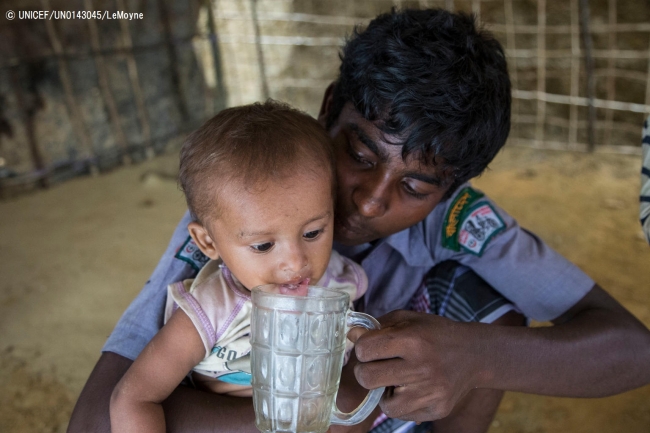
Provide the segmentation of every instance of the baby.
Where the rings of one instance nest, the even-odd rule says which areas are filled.
[[[249,368],[251,303],[249,290],[263,284],[277,284],[279,293],[306,296],[308,283],[343,290],[355,301],[367,290],[367,277],[360,266],[332,250],[335,183],[334,158],[330,138],[316,120],[283,104],[269,101],[225,110],[207,122],[186,140],[181,150],[179,180],[193,219],[188,226],[192,241],[210,260],[194,279],[169,285],[164,326],[136,359],[114,390],[110,410],[112,431],[165,431],[165,420],[161,404],[190,372],[196,386],[214,392],[236,396],[252,396]]]

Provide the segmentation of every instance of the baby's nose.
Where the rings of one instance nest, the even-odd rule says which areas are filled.
[[[281,269],[285,272],[298,275],[302,269],[307,268],[308,262],[307,256],[302,248],[296,247],[292,247],[288,252],[284,260],[283,265]]]

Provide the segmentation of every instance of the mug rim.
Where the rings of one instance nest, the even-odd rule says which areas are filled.
[[[277,293],[272,293],[262,290],[263,287],[272,286],[278,286],[281,284],[273,283],[269,283],[256,286],[250,289],[251,294],[256,293],[266,296],[271,296],[292,299],[313,299],[317,296],[309,296],[309,294],[305,296],[297,295],[293,295]],[[347,293],[343,291],[319,285],[315,285],[309,284],[307,288],[314,288],[333,294],[333,296],[326,296],[326,299],[330,300],[334,300],[340,297],[350,297]]]

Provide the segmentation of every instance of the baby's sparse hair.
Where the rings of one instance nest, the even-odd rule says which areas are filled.
[[[182,146],[180,154],[179,185],[185,195],[188,207],[194,220],[203,223],[210,218],[218,218],[221,210],[218,204],[219,187],[232,182],[243,182],[245,188],[261,186],[268,180],[283,179],[297,172],[314,172],[315,176],[329,175],[333,185],[335,180],[333,147],[331,140],[324,129],[314,118],[286,104],[269,99],[265,102],[225,109],[207,121],[187,138]]]

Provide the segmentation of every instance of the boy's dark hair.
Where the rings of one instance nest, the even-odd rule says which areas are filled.
[[[511,89],[504,52],[499,42],[484,30],[477,29],[474,16],[437,9],[393,11],[380,15],[370,22],[365,30],[356,29],[341,53],[340,75],[333,92],[333,103],[327,122],[328,129],[332,126],[346,103],[350,102],[365,119],[372,121],[385,133],[401,136],[402,158],[413,154],[428,164],[436,164],[441,157],[453,176],[448,194],[452,193],[458,185],[480,174],[487,166],[505,143],[510,127]]]
[[[218,217],[221,211],[218,205],[219,188],[233,181],[243,181],[245,188],[263,188],[266,181],[284,178],[297,172],[312,172],[316,176],[323,176],[323,171],[330,176],[333,184],[335,179],[333,150],[331,140],[321,125],[309,115],[277,101],[269,100],[264,103],[258,103],[225,109],[206,122],[186,139],[182,146],[180,154],[179,184],[185,195],[188,207],[194,220],[204,223],[207,219]]]

